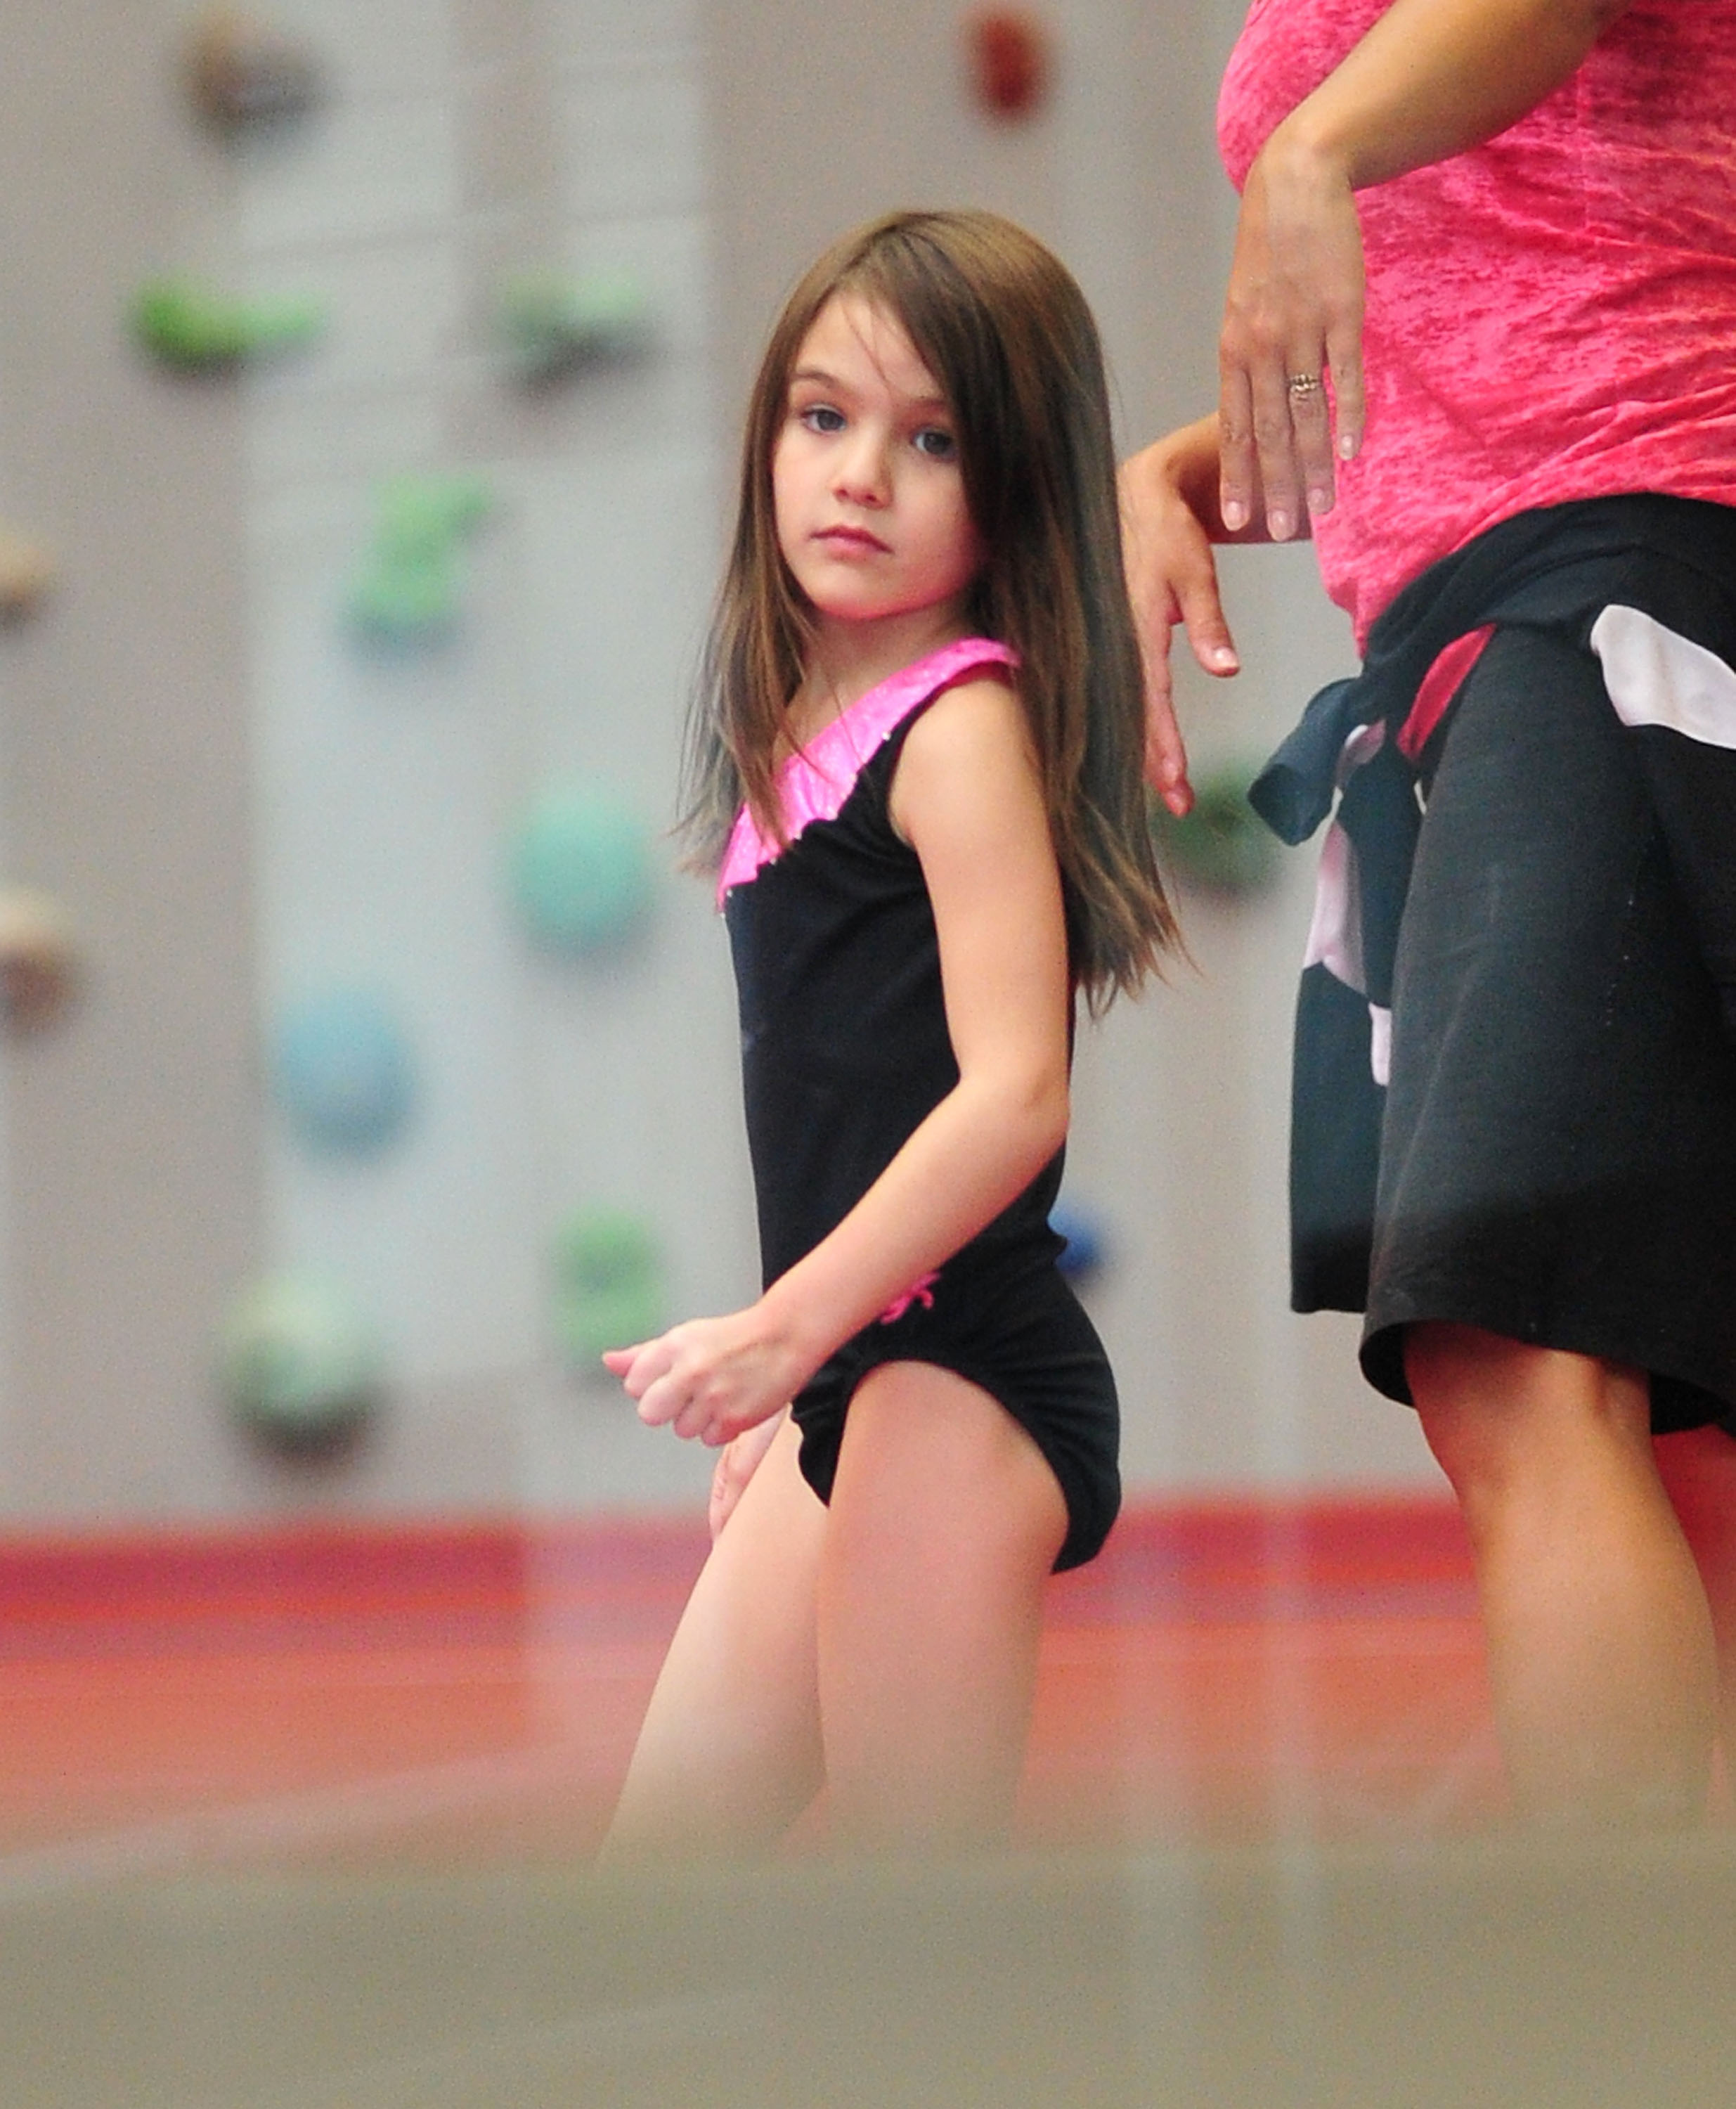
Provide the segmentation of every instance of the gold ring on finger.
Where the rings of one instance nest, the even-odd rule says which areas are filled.
[[[1323,385],[1319,373],[1301,373],[1290,376],[1287,381],[1287,393],[1294,404],[1305,401],[1320,392]]]

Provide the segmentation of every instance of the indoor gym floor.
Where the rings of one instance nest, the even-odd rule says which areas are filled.
[[[1736,2097],[1736,1841],[1722,1825],[1693,1841],[1618,1848],[1522,1840],[1506,1831],[1464,1542],[1450,1506],[1409,1498],[1136,1509],[1095,1565],[1053,1584],[1018,1851],[992,1866],[841,1868],[821,1854],[822,1822],[770,1869],[607,1880],[587,1867],[666,1637],[705,1545],[692,1520],[562,1527],[314,1528],[240,1536],[11,1543],[0,1551],[0,2103],[10,2109],[537,2109],[543,2104],[904,2105],[1329,2102],[1728,2103]]]

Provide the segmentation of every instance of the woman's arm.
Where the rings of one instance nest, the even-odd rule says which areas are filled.
[[[1350,459],[1359,448],[1364,420],[1361,346],[1364,258],[1353,192],[1462,152],[1505,129],[1567,80],[1632,0],[1396,0],[1340,65],[1272,133],[1251,167],[1243,192],[1220,342],[1220,519],[1231,532],[1245,526],[1261,504],[1272,539],[1286,540],[1333,501],[1333,429],[1323,391],[1293,391],[1292,379],[1332,374],[1338,454]]]
[[[836,1227],[746,1311],[679,1325],[659,1339],[606,1357],[648,1421],[717,1444],[778,1410],[834,1350],[983,1228],[1035,1177],[1065,1137],[1068,1110],[1068,968],[1061,889],[1042,799],[1017,699],[999,681],[973,681],[948,692],[911,729],[893,784],[893,819],[920,856],[936,921],[948,1027],[959,1071],[959,1082],[918,1127],[874,1185]]]
[[[1130,585],[1147,663],[1149,779],[1175,812],[1193,803],[1168,667],[1171,629],[1184,622],[1197,659],[1208,674],[1233,675],[1239,662],[1220,606],[1211,542],[1300,539],[1334,500],[1333,426],[1323,390],[1290,391],[1291,378],[1332,373],[1338,455],[1352,458],[1363,437],[1363,251],[1353,192],[1463,151],[1504,129],[1563,83],[1633,0],[1395,0],[1332,75],[1274,130],[1251,167],[1243,193],[1220,345],[1220,411],[1134,454],[1122,470],[1123,516]]]
[[[1263,522],[1257,519],[1233,537],[1224,528],[1219,509],[1220,446],[1217,417],[1215,413],[1164,436],[1128,459],[1120,472],[1123,555],[1130,598],[1141,646],[1146,694],[1145,773],[1148,781],[1176,815],[1184,815],[1193,804],[1184,743],[1175,716],[1170,659],[1172,630],[1184,624],[1197,662],[1208,672],[1223,678],[1239,671],[1239,658],[1224,612],[1211,545],[1213,542],[1265,540]]]

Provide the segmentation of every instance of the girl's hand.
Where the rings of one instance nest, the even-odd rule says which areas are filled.
[[[718,1447],[778,1412],[812,1371],[768,1322],[760,1305],[724,1316],[688,1321],[647,1342],[606,1353],[602,1359],[637,1402],[639,1416],[647,1425],[670,1425],[677,1435]]]
[[[1234,534],[1251,524],[1263,495],[1265,529],[1274,541],[1305,534],[1310,516],[1328,511],[1334,499],[1334,449],[1339,459],[1350,460],[1360,446],[1364,424],[1361,340],[1364,301],[1364,261],[1359,224],[1348,171],[1341,161],[1299,141],[1288,120],[1275,131],[1252,165],[1243,191],[1220,345],[1220,513],[1225,529]]]
[[[731,1440],[721,1451],[714,1470],[708,1505],[708,1520],[711,1538],[715,1542],[786,1420],[787,1410],[762,1421]]]
[[[1203,517],[1189,489],[1217,479],[1216,420],[1206,418],[1143,449],[1123,464],[1120,478],[1125,566],[1145,671],[1147,713],[1146,775],[1173,814],[1185,815],[1193,803],[1184,743],[1175,714],[1170,655],[1172,630],[1184,623],[1197,661],[1207,673],[1223,678],[1239,671],[1239,660],[1222,607],[1210,537],[1216,522]]]

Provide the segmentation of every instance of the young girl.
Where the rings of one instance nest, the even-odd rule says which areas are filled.
[[[803,278],[775,327],[749,409],[736,531],[691,751],[690,838],[717,882],[735,960],[765,1292],[748,1310],[692,1322],[606,1357],[648,1422],[720,1446],[793,1406],[714,1544],[661,1673],[611,1831],[609,1848],[745,1848],[774,1838],[825,1784],[834,1831],[850,1844],[992,1840],[1007,1831],[1028,1728],[1044,1578],[1097,1553],[1118,1508],[1116,1396],[1100,1342],[1058,1272],[1048,1214],[1061,1177],[1075,991],[1097,1007],[1141,982],[1173,934],[1145,824],[1140,661],[1121,580],[1114,464],[1100,348],[1084,299],[1059,263],[1029,235],[986,213],[896,214],[844,239]]]

